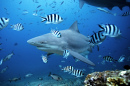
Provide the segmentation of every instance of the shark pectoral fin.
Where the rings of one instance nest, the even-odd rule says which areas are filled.
[[[90,65],[95,66],[95,64],[89,60],[78,53],[73,51],[69,50],[70,54],[81,61],[82,61]]]
[[[79,0],[79,4],[80,10],[82,8],[85,2],[86,1],[80,0]]]

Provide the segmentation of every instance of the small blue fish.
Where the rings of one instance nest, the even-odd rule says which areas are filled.
[[[61,36],[61,33],[57,30],[53,29],[52,28],[51,33],[58,38],[62,37]]]
[[[125,56],[123,55],[119,57],[121,58],[118,59],[118,62],[123,62],[125,58]]]
[[[63,55],[65,57],[62,57],[67,59],[69,55],[70,54],[68,50],[64,50]]]
[[[11,25],[11,28],[13,28],[13,30],[20,31],[24,29],[23,25],[19,23],[18,23],[14,25]]]
[[[0,60],[0,65],[2,65],[3,61],[3,59]]]

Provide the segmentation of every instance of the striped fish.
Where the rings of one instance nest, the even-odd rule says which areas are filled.
[[[63,18],[57,14],[51,14],[49,15],[45,16],[47,17],[40,17],[42,18],[42,22],[47,21],[46,24],[50,24],[50,23],[54,24],[58,24],[62,22],[63,20]]]
[[[63,54],[63,58],[66,58],[67,59],[69,55],[70,54],[68,50],[64,50]]]
[[[42,55],[43,56],[41,56],[44,63],[47,63],[48,61],[47,57]]]
[[[55,37],[60,38],[61,37],[61,33],[57,30],[53,29],[51,29],[51,32]]]
[[[104,35],[107,35],[111,37],[119,37],[117,36],[121,35],[120,29],[118,29],[116,25],[112,24],[102,24],[98,26],[102,29],[103,32],[104,30]]]
[[[123,16],[127,16],[130,15],[130,12],[125,12],[121,15]]]
[[[91,35],[90,43],[94,43],[92,44],[97,45],[97,48],[99,52],[99,46],[98,45],[102,43],[105,39],[106,37],[103,33],[103,31],[98,31],[96,34],[95,31],[93,35]]]
[[[115,62],[118,61],[112,58],[114,57],[108,56],[104,56],[103,59],[108,62]]]
[[[80,70],[76,69],[78,70],[73,70],[72,72],[72,76],[73,75],[77,77],[82,77],[84,74],[82,70]]]
[[[68,66],[64,67],[62,70],[61,68],[62,71],[71,73],[74,69],[74,67],[72,66]]]
[[[0,30],[1,30],[7,26],[9,22],[9,18],[5,18],[4,17],[0,18]]]
[[[94,31],[94,33],[91,37],[90,43],[92,43],[96,45],[98,45],[102,43],[105,39],[107,37],[102,33],[104,32],[100,31],[96,33]]]
[[[23,25],[19,23],[18,23],[14,25],[11,25],[11,28],[13,28],[13,30],[20,31],[24,29]]]

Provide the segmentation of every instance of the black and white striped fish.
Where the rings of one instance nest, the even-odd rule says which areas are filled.
[[[7,26],[9,22],[9,18],[5,18],[4,17],[0,18],[0,30],[1,30]]]
[[[106,37],[103,33],[103,31],[98,31],[96,34],[95,31],[93,35],[91,35],[90,43],[94,43],[92,44],[97,45],[97,48],[99,52],[99,46],[98,45],[102,43],[105,39]]]
[[[66,58],[67,59],[69,55],[70,54],[68,50],[64,50],[63,54],[63,58]]]
[[[127,16],[130,15],[130,12],[125,12],[121,15],[123,16]]]
[[[53,29],[51,29],[51,32],[55,37],[60,38],[61,37],[61,33],[57,30]]]
[[[114,57],[108,56],[104,56],[103,59],[108,62],[115,62],[118,61],[112,58]]]
[[[76,69],[78,70],[73,70],[72,72],[72,76],[73,75],[77,77],[82,77],[84,74],[82,70],[80,70]]]
[[[93,35],[91,35],[91,38],[90,43],[92,43],[96,45],[98,45],[102,43],[105,39],[106,37],[103,33],[102,31],[98,31],[96,34],[95,31]]]
[[[46,24],[50,24],[50,23],[54,24],[58,24],[62,22],[63,20],[63,18],[57,14],[51,14],[49,15],[45,16],[47,17],[40,17],[42,18],[42,22],[47,21]]]
[[[72,66],[67,66],[61,69],[62,71],[71,73],[74,69],[74,67]]]
[[[104,31],[104,35],[107,35],[111,37],[119,37],[117,36],[121,35],[120,29],[115,25],[113,24],[102,24],[100,25],[99,23],[99,27],[103,30],[101,31]]]
[[[14,25],[11,25],[11,28],[13,28],[13,30],[20,31],[24,29],[23,25],[20,23],[18,23]]]

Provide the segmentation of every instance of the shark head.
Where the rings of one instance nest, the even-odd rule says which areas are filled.
[[[32,45],[37,47],[37,49],[44,51],[48,53],[55,53],[61,55],[63,55],[64,50],[67,50],[65,49],[69,50],[71,55],[76,58],[82,61],[91,65],[94,65],[94,63],[93,63],[81,55],[86,55],[84,56],[88,55],[88,54],[91,50],[93,46],[94,45],[89,42],[90,40],[91,39],[79,33],[78,27],[77,25],[77,21],[75,22],[71,25],[69,29],[59,31],[61,35],[61,37],[59,38],[55,36],[51,33],[49,33],[36,37],[33,38],[28,40],[27,42]]]
[[[62,39],[55,37],[53,34],[49,33],[48,34],[42,35],[31,39],[26,42],[32,45],[37,47],[37,49],[48,52],[49,53],[55,53],[61,51],[62,43],[65,41],[62,41]]]

